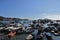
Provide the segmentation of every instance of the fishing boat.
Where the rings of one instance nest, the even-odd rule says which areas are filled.
[[[45,34],[41,33],[37,35],[37,39],[35,40],[44,40],[44,35]]]
[[[32,32],[35,31],[31,28],[33,27],[28,27],[26,30],[26,32],[27,34]]]
[[[57,29],[53,29],[52,31],[51,29],[51,33],[56,36],[59,36],[60,34],[58,30]]]
[[[60,36],[60,33],[58,32],[54,32],[53,35],[58,36]]]
[[[2,33],[4,28],[5,27],[0,27],[0,33]]]
[[[10,38],[7,38],[9,37],[5,34],[4,36],[4,34],[0,34],[0,40],[10,40]]]
[[[22,34],[26,32],[25,31],[20,29],[16,29],[18,30],[14,30],[16,31],[16,35]]]
[[[4,27],[3,27],[0,29],[0,33],[7,33],[9,31],[4,29],[6,28]]]
[[[53,40],[52,37],[51,33],[50,32],[46,32],[46,36],[47,40]]]

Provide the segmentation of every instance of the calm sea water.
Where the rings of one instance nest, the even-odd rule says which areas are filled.
[[[21,34],[23,35],[18,35],[11,39],[14,40],[25,40],[26,36],[26,34]],[[52,35],[53,40],[60,40],[60,36],[54,36]],[[43,39],[46,40],[46,38]]]
[[[17,35],[10,40],[25,40],[25,39],[27,35],[28,34],[20,34],[22,35]],[[60,36],[56,36],[52,35],[53,40],[60,40]],[[1,40],[2,35],[1,37],[0,35],[0,40]],[[46,40],[46,38],[43,39]]]
[[[25,40],[25,39],[27,35],[28,34],[20,34],[22,35],[18,35],[11,39],[14,40]]]

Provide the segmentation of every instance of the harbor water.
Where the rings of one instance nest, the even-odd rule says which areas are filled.
[[[25,40],[26,36],[26,34],[21,34],[23,35],[18,35],[11,39],[14,40]],[[52,35],[53,40],[60,40],[60,36],[56,36]],[[46,40],[46,38],[43,39]]]

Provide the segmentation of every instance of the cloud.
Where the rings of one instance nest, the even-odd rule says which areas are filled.
[[[55,20],[60,20],[60,15],[54,15],[50,14],[52,15],[44,15],[44,18]]]

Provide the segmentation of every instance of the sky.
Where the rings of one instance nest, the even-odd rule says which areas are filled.
[[[53,19],[59,19],[60,21],[60,0],[0,0],[0,16],[9,17],[21,18],[34,19],[40,19],[44,18]]]

